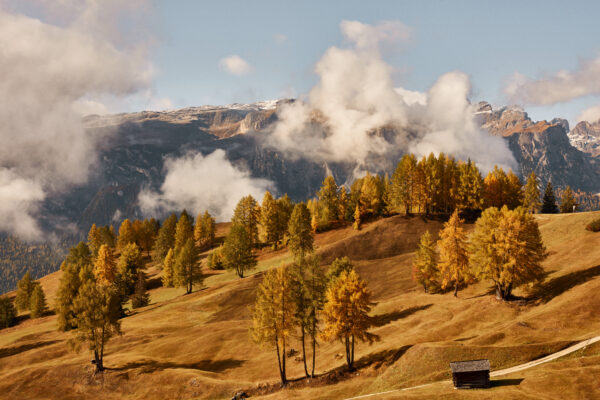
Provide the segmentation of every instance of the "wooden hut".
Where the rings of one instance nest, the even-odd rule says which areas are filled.
[[[455,388],[486,388],[490,386],[490,381],[489,377],[490,369],[490,365],[489,360],[485,359],[480,360],[460,361],[450,363],[453,377],[453,381]]]

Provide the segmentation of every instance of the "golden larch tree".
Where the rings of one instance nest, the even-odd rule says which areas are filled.
[[[454,287],[454,295],[456,298],[459,287],[470,282],[471,276],[469,269],[469,262],[467,250],[467,239],[466,234],[461,225],[464,222],[460,218],[456,209],[448,221],[444,225],[444,229],[440,231],[440,238],[437,243],[440,253],[440,261],[437,267],[440,275],[442,290],[450,287]]]
[[[93,272],[97,282],[101,285],[107,286],[112,284],[115,280],[117,271],[115,258],[112,252],[111,248],[106,245],[102,245],[98,251],[98,255],[95,261],[94,266]]]
[[[415,256],[413,263],[413,280],[423,286],[425,293],[429,293],[433,289],[439,286],[438,279],[437,259],[438,259],[435,243],[429,231],[426,231],[421,237]]]

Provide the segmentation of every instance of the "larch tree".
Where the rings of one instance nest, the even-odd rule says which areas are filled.
[[[534,171],[532,171],[528,178],[524,189],[523,202],[523,207],[530,213],[536,213],[540,208],[542,204],[540,198],[541,196],[539,188],[539,181]]]
[[[171,214],[163,223],[158,232],[158,234],[153,248],[154,252],[153,257],[156,262],[162,264],[169,250],[174,247],[175,243],[175,231],[178,220],[176,214]]]
[[[392,200],[392,205],[397,209],[404,209],[404,211],[407,215],[411,213],[414,197],[414,178],[417,162],[414,155],[410,154],[406,154],[402,158],[392,176],[391,184]]]
[[[441,281],[440,283],[443,290],[449,287],[454,287],[454,295],[456,298],[459,287],[470,282],[471,278],[469,267],[469,262],[467,248],[467,237],[461,225],[463,222],[460,218],[456,209],[448,221],[444,224],[444,228],[440,232],[440,238],[437,243],[440,253],[439,262],[437,267]]]
[[[461,162],[458,165],[459,181],[458,187],[454,189],[457,200],[456,207],[462,210],[477,210],[482,208],[484,200],[483,199],[483,192],[484,182],[479,170],[475,164],[470,159],[467,163]],[[446,183],[448,187],[447,191],[449,192],[446,198],[450,196],[450,192],[453,192],[451,177]],[[443,211],[446,211],[446,207],[442,207]]]
[[[136,236],[131,222],[129,219],[125,219],[121,224],[119,228],[119,234],[117,240],[117,249],[122,252],[126,245],[130,243],[136,243]]]
[[[223,246],[222,257],[223,255],[223,263],[226,269],[235,271],[240,278],[244,278],[244,273],[254,268],[257,263],[253,253],[253,244],[248,232],[243,225],[233,224],[229,233],[225,239]]]
[[[253,316],[252,339],[261,345],[274,347],[276,352],[280,377],[282,385],[287,385],[286,366],[286,351],[287,345],[296,325],[295,314],[295,306],[292,297],[292,277],[287,267],[281,266],[266,272],[262,282],[258,287],[256,299],[252,312]]]
[[[222,245],[210,252],[207,257],[207,265],[209,269],[214,270],[222,270],[224,269],[223,258],[223,247]]]
[[[231,221],[232,225],[238,225],[243,226],[246,230],[250,239],[253,248],[258,244],[258,225],[260,213],[260,207],[254,198],[250,195],[247,196],[242,198],[237,204]]]
[[[510,210],[505,206],[500,210],[493,208],[486,209],[476,223],[476,227],[470,238],[470,263],[473,271],[479,279],[490,279],[495,285],[497,299],[508,300],[514,289],[522,285],[534,282],[540,282],[544,276],[544,271],[540,263],[546,258],[546,252],[537,223],[534,217],[523,208]]]
[[[73,302],[76,297],[80,287],[85,281],[92,278],[92,259],[90,251],[88,247],[85,243],[81,242],[76,246],[71,248],[65,260],[60,267],[62,272],[56,297],[56,303],[55,307],[57,315],[58,329],[64,331],[75,328],[75,317],[73,309]]]
[[[121,254],[116,265],[116,271],[115,282],[124,297],[132,294],[134,290],[138,273],[143,267],[142,255],[140,249],[136,243],[129,243],[122,249]]]
[[[310,376],[314,378],[315,373],[317,338],[320,332],[321,315],[325,302],[325,295],[327,287],[327,278],[320,264],[320,258],[316,253],[302,259],[304,275],[304,284],[307,302],[306,304],[305,325],[307,334],[311,337],[312,357],[312,367]]]
[[[139,245],[142,250],[146,251],[147,255],[150,256],[150,252],[155,241],[157,232],[156,227],[155,221],[145,219],[142,224],[139,240]]]
[[[102,245],[99,250],[98,255],[95,261],[93,271],[95,277],[98,284],[106,286],[111,285],[115,282],[117,272],[116,267],[116,262],[112,252],[111,248],[106,245]]]
[[[99,249],[102,244],[102,236],[100,231],[97,227],[96,224],[93,224],[90,229],[90,230],[88,234],[88,245],[91,252],[94,257],[96,257]]]
[[[360,207],[357,205],[355,209],[354,216],[353,228],[356,230],[360,230],[361,226],[361,214]]]
[[[323,311],[324,328],[322,334],[324,339],[330,341],[338,339],[345,345],[347,366],[351,371],[354,367],[355,340],[371,343],[379,339],[378,336],[368,331],[372,324],[371,319],[368,315],[371,309],[370,294],[367,288],[366,282],[361,279],[355,271],[343,272],[328,289],[326,295],[326,301]]]
[[[16,311],[12,301],[6,296],[0,296],[0,328],[7,328],[13,325],[16,318]]]
[[[171,247],[168,251],[163,263],[162,274],[161,278],[163,287],[173,287],[174,285],[173,279],[174,271],[175,258],[173,249]]]
[[[105,345],[114,334],[121,334],[119,317],[121,316],[121,309],[120,296],[115,289],[107,286],[98,285],[92,280],[88,280],[80,289],[73,305],[75,318],[75,324],[77,327],[76,335],[69,343],[77,349],[84,343],[87,343],[89,348],[94,353],[94,364],[96,368],[95,372],[100,372],[104,371],[104,355]]]
[[[269,191],[266,191],[262,201],[260,219],[260,223],[262,230],[263,242],[271,246],[276,250],[279,239],[278,229],[279,227],[279,215],[278,204]]]
[[[288,227],[292,213],[294,208],[294,204],[291,200],[289,196],[286,194],[277,200],[277,208],[278,212],[277,217],[277,240],[285,245],[286,236],[288,232]]]
[[[47,311],[47,305],[45,295],[43,290],[40,284],[36,284],[31,295],[29,307],[30,313],[31,318],[38,318],[44,315]]]
[[[383,203],[382,198],[383,194],[382,190],[382,186],[378,180],[378,177],[367,172],[367,173],[363,179],[363,183],[360,192],[359,205],[361,216],[374,216],[379,215],[383,207]]]
[[[415,254],[415,258],[413,262],[413,280],[423,286],[425,293],[429,293],[433,289],[439,286],[438,279],[438,268],[437,270],[438,259],[436,247],[435,243],[429,231],[426,231],[421,237]]]
[[[328,227],[331,222],[338,220],[339,214],[339,190],[334,178],[329,174],[324,180],[320,189],[317,194],[319,207],[320,221],[323,227]]]
[[[300,339],[302,351],[302,356],[305,375],[308,379],[309,376],[306,357],[306,332],[309,324],[308,317],[308,296],[305,279],[305,264],[303,259],[297,261],[290,266],[288,268],[291,278],[291,297],[294,304],[294,308],[295,312],[294,317],[297,322],[297,325],[300,331]]]
[[[313,231],[311,225],[311,214],[307,207],[304,203],[299,203],[295,205],[291,215],[288,227],[289,240],[288,241],[288,247],[296,259],[301,258],[313,250],[313,240],[314,242]]]
[[[541,213],[548,214],[555,214],[559,212],[559,211],[551,182],[549,181],[546,187],[543,198]]]
[[[32,279],[29,271],[27,271],[22,278],[17,284],[17,290],[15,298],[15,304],[16,308],[20,311],[24,311],[29,310],[30,304],[30,299],[35,287],[38,283]]]
[[[523,191],[523,187],[522,183],[516,174],[510,169],[507,175],[506,186],[506,195],[505,193],[506,200],[506,204],[509,209],[514,209],[522,205],[524,196]]]
[[[134,309],[147,306],[150,301],[150,297],[147,291],[146,276],[142,270],[138,270],[138,274],[136,280],[134,292],[132,296],[131,295],[132,307]]]
[[[193,223],[192,219],[189,215],[186,210],[183,210],[176,225],[175,231],[174,244],[174,250],[177,255],[184,245],[185,246],[187,242],[190,238],[193,239],[194,235]]]
[[[216,222],[215,220],[208,211],[204,211],[204,213],[198,215],[194,229],[194,239],[197,243],[200,248],[208,248],[212,246],[214,242],[215,238],[216,230]]]
[[[193,237],[189,237],[187,241],[176,255],[174,267],[174,283],[178,286],[186,287],[187,294],[191,294],[194,283],[201,283],[201,279],[202,277],[198,263],[199,256],[194,241]]]
[[[327,283],[330,285],[344,272],[348,273],[351,271],[355,270],[355,267],[347,256],[345,256],[340,258],[336,258],[329,267],[326,276]]]
[[[563,213],[571,213],[575,212],[577,205],[576,198],[575,200],[574,194],[570,186],[567,186],[563,192],[561,197],[560,212]]]

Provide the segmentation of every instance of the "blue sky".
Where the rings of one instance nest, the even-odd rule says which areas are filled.
[[[304,1],[181,1],[156,1],[153,32],[157,41],[152,53],[152,60],[158,70],[154,83],[154,97],[169,98],[174,107],[207,104],[222,104],[270,99],[307,93],[317,80],[312,68],[328,47],[345,45],[339,29],[341,20],[357,20],[371,25],[384,20],[398,20],[412,28],[412,39],[384,57],[395,69],[394,84],[413,90],[425,91],[445,72],[459,70],[469,74],[473,87],[472,100],[486,100],[498,104],[508,103],[502,87],[515,71],[534,79],[564,69],[570,70],[576,68],[580,60],[592,59],[600,55],[600,25],[596,22],[600,9],[600,2],[569,3],[558,1],[499,2],[495,1],[364,1],[326,2]],[[550,106],[525,106],[535,119],[546,119],[558,116],[573,119],[582,109],[600,103],[600,98],[589,96]],[[241,76],[232,75],[219,66],[220,59],[235,54],[244,59],[251,67],[251,72]]]

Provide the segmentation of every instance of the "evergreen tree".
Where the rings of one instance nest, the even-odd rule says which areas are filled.
[[[93,272],[95,277],[98,284],[108,286],[115,282],[116,274],[116,262],[113,255],[112,250],[106,245],[102,245],[99,250],[98,255],[94,264]]]
[[[289,235],[288,246],[290,250],[296,259],[301,258],[306,254],[313,250],[313,233],[311,225],[311,216],[307,207],[303,202],[295,205],[289,221],[288,231]]]
[[[428,293],[440,285],[437,281],[438,274],[437,263],[437,252],[435,246],[435,244],[429,231],[426,231],[421,237],[415,256],[413,263],[413,280],[423,286],[425,293]]]
[[[73,307],[75,318],[75,324],[77,327],[76,335],[71,343],[74,347],[78,348],[80,343],[87,343],[90,349],[94,354],[94,363],[96,368],[96,372],[102,372],[104,369],[104,353],[105,345],[114,334],[121,334],[119,317],[121,316],[121,309],[120,296],[113,288],[105,286],[97,286],[93,280],[89,280],[84,283],[80,289],[78,294],[74,301]]]
[[[524,190],[523,205],[526,210],[531,213],[537,212],[540,208],[542,204],[540,198],[539,181],[534,171],[532,171],[527,180]]]
[[[355,268],[348,257],[344,255],[344,257],[335,259],[330,266],[327,273],[326,277],[328,285],[332,285],[335,280],[344,272],[348,273],[355,270]]]
[[[175,231],[177,223],[177,218],[176,214],[171,214],[164,222],[160,228],[153,248],[154,252],[153,257],[156,262],[162,264],[169,250],[175,246]]]
[[[29,307],[31,313],[30,314],[31,318],[38,318],[42,316],[46,313],[47,309],[46,299],[42,288],[40,284],[36,284],[34,288],[30,298],[30,302]]]
[[[354,367],[354,358],[355,340],[372,343],[373,341],[378,340],[378,336],[367,331],[371,326],[371,319],[368,314],[371,310],[370,293],[365,282],[359,277],[355,271],[343,272],[328,289],[326,295],[327,301],[324,307],[323,313],[324,329],[322,335],[325,340],[339,339],[345,344],[347,365],[351,371]]]
[[[244,277],[244,272],[253,269],[257,263],[252,251],[252,242],[247,230],[242,225],[234,224],[226,238],[223,247],[223,262],[226,269],[231,270],[235,270],[240,279]]]
[[[38,283],[33,280],[29,271],[27,271],[22,278],[17,284],[17,290],[15,300],[15,304],[17,309],[22,312],[23,311],[29,310],[30,304],[30,299],[35,287]]]
[[[148,305],[150,301],[150,296],[146,289],[146,278],[145,274],[142,270],[138,270],[137,278],[133,295],[131,296],[132,306],[133,309],[144,307]]]
[[[196,224],[194,230],[194,238],[200,248],[204,248],[211,247],[215,239],[216,229],[216,221],[207,210],[203,214],[199,214],[197,218]]]
[[[12,326],[16,318],[16,311],[11,300],[6,296],[0,296],[0,328],[7,328]]]
[[[175,258],[173,249],[169,249],[167,254],[164,260],[163,267],[162,277],[161,278],[163,287],[173,287],[174,283],[173,279],[174,273]]]
[[[175,231],[174,244],[174,251],[177,255],[181,249],[185,246],[188,240],[194,238],[193,222],[186,210],[183,210],[178,221],[176,225]]]
[[[243,226],[246,230],[253,248],[258,244],[258,223],[260,212],[258,204],[254,198],[250,195],[242,198],[238,203],[234,211],[234,214],[231,221],[233,225],[238,225]]]
[[[574,213],[577,206],[577,203],[572,190],[568,185],[562,194],[561,198],[560,213]]]
[[[505,206],[500,210],[493,208],[486,209],[476,223],[476,227],[470,238],[470,261],[471,267],[479,279],[489,279],[493,281],[496,288],[496,295],[499,299],[506,300],[510,298],[513,289],[521,285],[542,280],[545,273],[540,263],[546,258],[546,253],[536,219],[523,208],[510,210]]]
[[[463,222],[459,217],[456,209],[449,220],[444,224],[444,228],[440,233],[440,239],[437,244],[440,251],[440,261],[437,268],[440,274],[442,290],[450,287],[454,287],[454,296],[456,297],[460,286],[469,283],[471,278],[469,270],[469,265],[467,249],[467,239],[464,230],[461,226]]]
[[[117,240],[117,249],[122,252],[126,245],[130,243],[136,243],[136,236],[131,222],[129,219],[125,219],[121,224],[119,230],[119,234]]]
[[[279,212],[277,203],[269,191],[266,191],[262,202],[260,218],[260,223],[263,233],[263,242],[270,245],[276,250],[279,237],[278,231],[279,225]]]
[[[292,334],[296,324],[294,303],[292,297],[292,278],[287,267],[282,266],[266,272],[262,282],[258,287],[256,299],[253,311],[253,317],[252,338],[255,342],[265,346],[274,346],[276,351],[279,372],[282,385],[287,385],[286,366],[286,351],[288,340]]]
[[[174,267],[174,285],[186,287],[187,292],[189,295],[192,291],[194,283],[201,283],[202,276],[198,264],[198,253],[194,242],[193,237],[189,237],[186,243],[176,255]]]
[[[541,213],[546,214],[555,214],[559,212],[559,210],[557,206],[555,197],[551,182],[548,182],[544,193],[542,206]]]
[[[99,249],[102,244],[102,238],[100,230],[97,228],[96,224],[93,224],[88,234],[88,245],[91,252],[94,257],[96,257]]]

